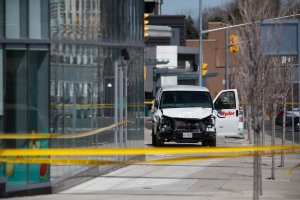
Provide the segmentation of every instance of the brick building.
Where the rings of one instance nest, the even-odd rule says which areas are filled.
[[[208,63],[208,71],[217,73],[217,76],[211,77],[206,78],[206,86],[210,91],[213,99],[217,95],[219,91],[225,89],[225,67],[226,63],[225,44],[225,31],[215,31],[217,32],[212,32],[208,34],[208,38],[203,41],[203,63]],[[210,29],[214,29],[219,28],[224,26],[224,24],[220,22],[209,22],[208,27]],[[186,40],[186,46],[198,48],[199,40]],[[236,65],[234,61],[235,59],[235,53],[229,53],[229,64],[231,69]]]

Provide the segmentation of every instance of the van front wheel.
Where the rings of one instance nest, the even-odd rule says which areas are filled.
[[[216,138],[212,138],[209,142],[209,146],[216,147]]]
[[[151,133],[152,139],[152,146],[157,146],[156,139],[156,135],[155,135],[152,127],[152,135]]]

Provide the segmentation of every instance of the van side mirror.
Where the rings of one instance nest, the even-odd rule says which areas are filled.
[[[158,101],[156,100],[154,100],[151,107],[151,112],[154,113],[158,108]]]
[[[159,102],[158,104],[158,100],[155,100],[154,103],[154,108],[158,108]]]

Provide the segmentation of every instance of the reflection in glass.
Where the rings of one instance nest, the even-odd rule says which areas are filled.
[[[5,133],[48,133],[48,105],[49,107],[48,98],[48,72],[49,54],[47,46],[35,45],[28,46],[16,45],[7,45],[5,52],[5,64],[6,68],[5,73],[6,78],[5,89],[6,93],[5,100],[5,108],[4,117],[5,121],[4,130]],[[28,182],[33,183],[49,181],[46,177],[48,173],[44,170],[46,166],[43,165],[43,170],[40,169],[42,165],[32,164],[6,164],[7,186],[12,187],[28,184]],[[48,140],[5,140],[5,148],[48,148]],[[42,176],[40,176],[43,171]]]
[[[49,103],[48,96],[49,92],[48,91],[49,86],[48,85],[48,65],[49,61],[48,56],[48,48],[40,46],[30,46],[28,59],[29,61],[29,100],[28,104],[29,110],[29,117],[28,124],[30,132],[34,131],[38,133],[48,133],[48,120],[48,107]],[[29,164],[29,183],[36,183],[49,181],[49,165],[45,164]],[[39,140],[34,142],[29,143],[29,148],[49,148],[48,140]]]
[[[143,43],[142,27],[144,0],[127,0],[121,1],[115,0],[50,0],[50,29],[52,38],[62,40],[76,40],[77,44],[55,43],[51,45],[50,88],[51,99],[50,106],[50,132],[64,134],[79,133],[105,127],[114,124],[115,107],[125,105],[123,102],[114,103],[115,88],[119,87],[115,83],[115,74],[120,72],[115,72],[114,64],[116,63],[120,66],[127,66],[127,75],[128,106],[123,108],[123,112],[127,109],[129,122],[127,132],[128,136],[123,141],[119,140],[119,146],[140,147],[144,145],[143,136],[144,94],[143,83],[143,47],[127,47],[131,59],[126,63],[121,63],[121,47],[115,46],[111,48],[110,43],[124,43],[139,44]],[[116,146],[114,130],[110,130],[92,136],[74,139],[56,140],[51,140],[51,147],[96,147],[100,148]],[[54,182],[63,176],[70,176],[76,172],[82,170],[81,166],[72,166],[51,165],[51,177]],[[95,41],[100,43],[89,46],[86,41]],[[117,81],[125,83],[125,78]],[[105,159],[116,159],[114,156]],[[107,46],[99,42],[105,42]]]
[[[27,91],[28,81],[27,76],[23,75],[27,73],[27,53],[25,47],[19,45],[18,49],[7,49],[5,58],[6,62],[6,94],[5,103],[6,101],[4,117],[5,115],[5,121],[10,123],[5,123],[4,132],[9,133],[23,133],[28,131],[27,123]],[[27,179],[27,165],[17,164],[7,164],[8,170],[12,170],[12,173],[7,172],[8,180],[8,186],[21,185],[26,183]],[[7,140],[4,148],[22,148],[26,144],[26,140]]]

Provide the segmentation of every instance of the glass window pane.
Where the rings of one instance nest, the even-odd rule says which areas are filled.
[[[39,0],[29,0],[29,37],[35,39],[39,39],[42,37],[41,22],[41,1]]]
[[[49,12],[50,14],[49,9],[49,0],[40,0],[41,2],[41,31],[42,33],[41,38],[49,38]]]
[[[27,55],[26,50],[23,50],[24,46],[20,46],[15,50],[11,45],[10,49],[6,49],[5,57],[6,65],[5,63],[6,68],[5,72],[6,80],[5,87],[6,92],[5,99],[5,121],[10,123],[5,123],[4,131],[10,133],[23,133],[28,131],[27,124],[27,76],[23,76],[27,73]],[[8,187],[22,185],[26,184],[27,180],[27,165],[21,164],[6,164],[7,185]],[[5,148],[28,148],[28,140],[7,140],[5,144]]]
[[[29,98],[29,117],[30,115],[29,122],[29,131],[34,131],[40,133],[48,133],[48,104],[49,106],[48,99],[48,68],[48,51],[42,50],[29,50],[29,88],[30,86],[29,93],[30,91]]]
[[[22,38],[26,38],[27,36],[27,1],[23,0],[6,0],[5,3],[5,32],[6,38],[11,38],[15,39]]]
[[[49,56],[48,49],[43,46],[34,45],[29,47],[29,106],[28,104],[29,110],[29,119],[28,124],[30,132],[34,131],[38,133],[49,133],[48,127],[49,115],[48,111],[49,101],[48,95],[49,87],[48,82],[49,72],[48,62],[49,64]],[[29,183],[45,182],[49,180],[49,164],[29,164]],[[28,148],[49,148],[49,140],[38,140]]]
[[[47,0],[29,0],[29,37],[35,39],[37,39],[48,38],[49,32],[48,24],[50,23],[48,22],[49,16],[49,1]]]
[[[3,38],[4,30],[4,0],[0,0],[0,38]]]
[[[48,23],[49,25],[48,18],[48,4],[49,4],[48,0],[29,0],[29,37],[35,39],[49,38],[48,37]]]
[[[19,0],[20,2],[20,11],[19,9],[20,15],[20,38],[27,38],[28,36],[28,26],[27,22],[28,16],[28,4],[27,0]]]
[[[6,29],[6,37],[9,38],[20,38],[20,1],[18,0],[6,0],[6,6],[5,11],[6,16],[5,17],[6,21],[5,25],[6,23],[5,31]]]

